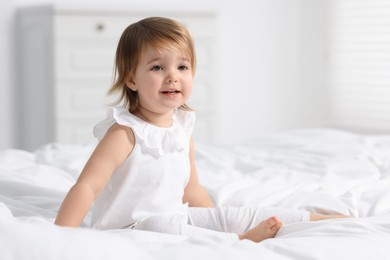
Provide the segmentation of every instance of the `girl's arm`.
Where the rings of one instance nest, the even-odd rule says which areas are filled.
[[[58,212],[55,224],[62,226],[79,227],[94,201],[103,190],[105,186],[108,182],[113,172],[130,154],[134,146],[134,135],[130,128],[115,124],[110,128],[105,136],[99,143],[86,164],[75,185],[70,190],[64,200]]]
[[[186,203],[188,202],[190,207],[215,207],[209,195],[205,189],[200,183],[197,175],[194,156],[194,143],[191,137],[190,144],[190,155],[189,153],[190,158],[191,168],[190,179],[184,191],[183,202]]]

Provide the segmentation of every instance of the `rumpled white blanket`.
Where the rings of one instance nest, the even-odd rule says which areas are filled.
[[[202,143],[196,145],[196,158],[199,177],[211,195],[217,205],[252,206],[273,206],[304,209],[327,214],[348,214],[355,217],[351,219],[339,219],[286,225],[278,233],[275,239],[268,239],[259,244],[248,241],[223,241],[215,237],[188,237],[133,230],[96,231],[85,227],[77,229],[56,227],[52,224],[59,206],[66,193],[75,181],[95,144],[80,145],[48,144],[33,153],[17,150],[0,151],[0,259],[27,259],[31,260],[60,259],[262,259],[390,259],[390,136],[365,136],[328,129],[305,129],[266,136],[237,145],[226,146]]]

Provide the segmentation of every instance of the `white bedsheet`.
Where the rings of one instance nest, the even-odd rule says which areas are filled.
[[[209,144],[196,144],[196,158],[199,177],[211,195],[217,205],[250,206],[272,206],[309,209],[316,212],[333,214],[337,213],[354,215],[354,219],[342,219],[286,225],[278,233],[275,239],[266,240],[259,244],[248,241],[223,241],[213,237],[188,237],[142,231],[128,230],[100,231],[84,228],[74,229],[57,227],[52,224],[59,206],[66,193],[74,182],[95,144],[79,145],[49,144],[32,153],[19,150],[0,151],[0,259],[27,259],[31,260],[62,259],[254,259],[390,259],[390,136],[364,136],[328,129],[308,129],[266,136],[234,146],[225,146]]]

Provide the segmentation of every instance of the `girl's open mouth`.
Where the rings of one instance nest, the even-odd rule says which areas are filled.
[[[166,91],[162,91],[163,94],[177,94],[181,92],[178,90],[168,90]]]

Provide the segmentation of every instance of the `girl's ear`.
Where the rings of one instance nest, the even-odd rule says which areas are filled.
[[[133,78],[129,75],[126,79],[125,83],[127,84],[125,85],[133,91],[137,91],[137,89],[134,80],[133,82]]]

